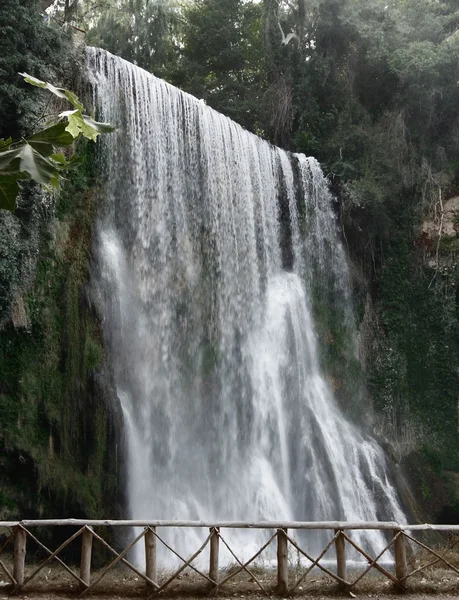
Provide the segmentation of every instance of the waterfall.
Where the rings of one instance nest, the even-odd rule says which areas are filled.
[[[127,444],[129,517],[138,519],[239,520],[404,520],[395,489],[389,478],[384,453],[375,441],[361,432],[342,414],[320,365],[312,308],[312,289],[319,278],[335,298],[355,337],[348,269],[327,185],[317,161],[272,146],[194,98],[133,65],[100,49],[88,48],[87,61],[98,117],[117,125],[118,131],[102,140],[103,201],[97,225],[96,262],[92,285],[102,318],[107,347],[124,416]],[[175,546],[185,552],[199,547],[198,532],[171,532]],[[233,533],[234,543],[247,551],[261,540],[254,531]],[[355,539],[373,550],[384,545],[382,534],[368,532]]]

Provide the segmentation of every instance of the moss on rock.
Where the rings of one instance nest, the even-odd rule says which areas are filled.
[[[117,515],[119,465],[115,451],[120,435],[116,396],[111,385],[111,378],[106,366],[100,324],[88,294],[88,284],[92,230],[96,213],[94,147],[88,143],[78,148],[84,164],[68,178],[54,206],[43,212],[43,202],[38,220],[35,270],[29,286],[14,289],[25,314],[22,320],[10,318],[0,332],[0,413],[2,425],[0,433],[1,460],[0,465],[0,518],[44,516],[48,517],[69,516],[107,517]]]

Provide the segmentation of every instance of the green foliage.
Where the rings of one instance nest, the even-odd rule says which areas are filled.
[[[59,98],[68,100],[75,109],[60,113],[57,118],[49,122],[46,128],[18,141],[13,141],[11,137],[6,140],[0,138],[0,209],[15,210],[17,197],[19,193],[18,181],[31,179],[40,184],[47,190],[58,187],[62,172],[75,167],[78,161],[74,157],[68,161],[64,154],[58,152],[58,148],[71,145],[80,138],[86,138],[95,142],[100,133],[112,132],[115,128],[105,123],[98,123],[83,113],[84,107],[74,93],[62,88],[57,88],[51,84],[44,82],[25,73],[21,73],[27,83],[49,91]]]
[[[179,30],[181,25],[180,2],[176,0],[120,0],[120,2],[106,2],[101,11],[100,3],[96,4],[95,10],[91,11],[88,2],[89,17],[87,41],[92,44],[100,46],[158,75],[167,78],[167,73],[174,69],[179,43]]]
[[[0,138],[17,138],[26,133],[31,121],[38,117],[43,108],[37,100],[36,93],[17,80],[17,72],[34,72],[39,78],[55,80],[59,72],[67,70],[70,57],[70,43],[65,32],[59,27],[47,24],[40,13],[40,5],[38,0],[3,0],[0,4],[0,29],[2,33],[2,50],[0,54]]]
[[[263,93],[266,86],[263,65],[262,8],[260,4],[238,0],[199,0],[191,4],[183,11],[182,42],[183,46],[178,57],[178,65],[169,76],[171,81],[183,89],[204,100],[211,106],[227,115],[249,129],[259,132],[263,131],[263,112],[264,103]]]
[[[443,276],[433,280],[434,273],[432,269],[419,268],[419,251],[413,252],[413,241],[405,224],[393,238],[390,251],[379,279],[378,306],[385,335],[379,342],[370,373],[370,385],[377,409],[383,414],[397,415],[395,427],[404,427],[406,418],[410,419],[413,429],[423,432],[424,438],[441,457],[441,469],[459,470],[459,450],[457,426],[457,390],[459,386],[459,375],[457,368],[459,357],[459,324],[455,299],[459,270],[456,263],[452,275],[453,280],[451,288],[445,287]]]

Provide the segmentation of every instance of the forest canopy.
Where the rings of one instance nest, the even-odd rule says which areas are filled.
[[[370,222],[368,232],[374,249],[374,238],[388,232],[390,216],[386,206],[423,185],[423,203],[436,202],[438,186],[453,185],[458,175],[459,37],[459,8],[453,0],[74,0],[57,0],[50,10],[57,16],[86,29],[87,42],[115,53],[197,96],[251,130],[284,147],[316,156],[345,197],[347,210],[366,207],[377,222]]]

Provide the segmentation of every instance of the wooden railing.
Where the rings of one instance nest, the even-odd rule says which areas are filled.
[[[110,570],[120,564],[130,569],[145,582],[148,599],[161,593],[188,568],[204,579],[211,591],[215,592],[241,572],[247,573],[264,594],[270,596],[273,592],[284,597],[296,590],[313,569],[319,569],[336,582],[340,589],[350,591],[374,568],[401,591],[407,590],[409,578],[440,562],[459,575],[459,569],[446,558],[456,544],[454,540],[446,550],[439,551],[430,547],[415,536],[423,532],[459,533],[459,525],[402,525],[392,522],[266,522],[248,523],[244,522],[124,521],[66,519],[68,520],[27,520],[11,522],[0,522],[0,531],[7,532],[0,553],[13,549],[12,567],[4,562],[0,556],[0,567],[11,582],[10,595],[24,592],[26,587],[51,561],[55,561],[78,582],[79,596],[84,596],[100,583]],[[241,561],[232,550],[223,532],[229,529],[262,529],[270,532],[269,540],[248,560]],[[184,558],[158,534],[158,528],[197,528],[209,530],[206,539],[192,556]],[[276,539],[277,545],[277,585],[268,589],[249,567]],[[319,530],[330,532],[330,539],[316,559],[293,538],[293,532]],[[371,557],[350,535],[357,530],[376,530],[385,532],[387,544],[376,557]],[[65,526],[78,529],[54,551],[41,542],[31,530]],[[141,528],[141,532],[121,551],[115,550],[100,533],[106,527],[125,528]],[[157,551],[158,542],[168,549],[183,564],[173,572],[158,578]],[[434,558],[410,571],[408,567],[406,545],[408,540]],[[95,539],[115,558],[99,571],[92,573],[92,546]],[[59,556],[76,538],[81,538],[80,564],[77,572]],[[26,552],[28,538],[46,557],[42,562],[26,571]],[[350,576],[346,559],[346,551],[349,546],[364,558],[366,566]],[[289,564],[289,547],[293,547],[298,555],[308,560],[301,573],[296,573],[293,581]],[[129,553],[142,539],[144,544],[145,568],[141,570],[127,559]],[[229,572],[219,567],[220,541],[239,566]],[[204,572],[193,563],[209,544],[209,569]],[[381,563],[381,558],[392,549],[394,570]],[[333,546],[335,550],[336,563],[335,570],[328,559],[324,565],[323,559]]]

